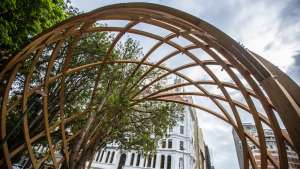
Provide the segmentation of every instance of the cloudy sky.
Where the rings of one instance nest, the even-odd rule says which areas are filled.
[[[286,72],[300,85],[300,1],[298,0],[218,0],[213,0],[209,1],[205,0],[157,0],[149,1],[146,2],[161,4],[179,9],[196,16],[206,21],[215,26],[251,50],[261,55]],[[235,150],[231,132],[232,128],[221,121],[207,114],[200,112],[200,124],[204,131],[205,140],[212,152],[213,160],[216,169],[238,169],[239,167],[236,158]],[[72,0],[72,4],[81,11],[89,11],[106,5],[123,2],[133,2],[126,0]]]

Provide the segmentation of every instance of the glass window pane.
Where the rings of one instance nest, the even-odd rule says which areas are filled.
[[[153,159],[153,163],[152,168],[155,168],[156,166],[156,155],[154,155]]]
[[[96,161],[98,161],[100,156],[101,152],[98,152],[97,154]]]
[[[103,158],[103,156],[105,152],[103,149],[100,159],[99,163],[100,162],[101,162]]]
[[[172,156],[168,155],[167,162],[167,169],[171,169],[171,157]]]
[[[144,156],[144,162],[143,166],[146,167],[147,156]]]
[[[162,148],[166,148],[166,140],[164,140],[166,139],[162,140]]]
[[[169,139],[168,142],[168,148],[172,148],[172,139]]]
[[[111,155],[110,163],[112,163],[114,158],[115,152],[112,152],[112,157]]]
[[[180,150],[184,150],[184,142],[182,141],[180,141]]]
[[[180,126],[180,134],[184,134],[184,126]]]
[[[108,151],[108,153],[106,157],[105,163],[107,163],[110,155],[110,151]]]
[[[152,157],[151,155],[148,155],[148,158],[147,167],[151,167]]]
[[[165,157],[164,155],[161,155],[161,158],[160,169],[164,169]]]
[[[133,166],[135,155],[133,152],[131,156],[130,166]]]
[[[141,154],[138,154],[136,164],[136,166],[139,166],[140,164],[140,160]]]

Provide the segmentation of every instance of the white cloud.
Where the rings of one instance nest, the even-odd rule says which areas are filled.
[[[287,5],[285,1],[253,1],[246,3],[241,7],[240,11],[235,19],[233,26],[235,34],[237,35],[238,40],[242,42],[246,47],[253,51],[258,53],[273,63],[281,68],[286,71],[288,67],[292,64],[294,60],[293,57],[294,53],[298,48],[300,42],[288,37],[297,30],[293,27],[287,27],[282,30],[281,24],[282,20],[281,15],[281,11],[285,9],[283,8]]]

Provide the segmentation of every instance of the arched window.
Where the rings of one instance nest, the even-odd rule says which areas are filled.
[[[130,166],[133,166],[135,155],[133,152],[131,156]]]
[[[156,155],[154,155],[153,159],[153,163],[152,168],[155,168],[156,166]]]
[[[123,153],[120,157],[119,164],[118,163],[118,168],[116,169],[122,169],[125,164],[126,160],[126,154]]]
[[[148,158],[147,167],[151,167],[152,157],[151,155],[148,155]]]
[[[100,158],[99,162],[103,162],[102,161],[105,151],[103,150],[101,155]]]
[[[167,160],[167,169],[171,169],[171,155],[168,155]]]
[[[108,151],[106,158],[105,163],[107,163],[110,155],[110,151]]]
[[[180,158],[179,161],[179,169],[184,169],[184,163],[183,158]]]
[[[140,152],[137,157],[136,166],[139,166],[140,165],[140,161],[141,155]]]
[[[161,159],[160,163],[161,161],[160,165],[160,169],[164,169],[165,157],[164,155],[161,155]]]
[[[114,158],[115,152],[113,150],[112,155],[110,161],[110,163],[112,163]]]

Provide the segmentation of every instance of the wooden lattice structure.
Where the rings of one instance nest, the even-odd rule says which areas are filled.
[[[62,117],[54,123],[48,124],[47,99],[48,85],[57,79],[62,79],[60,97],[64,98],[64,78],[71,73],[83,71],[102,64],[120,63],[125,64],[136,64],[137,69],[142,65],[149,66],[149,72],[156,68],[169,72],[165,76],[172,74],[184,79],[185,83],[173,85],[152,93],[143,99],[171,101],[187,105],[211,114],[229,124],[236,130],[242,142],[244,153],[244,168],[249,168],[250,163],[256,169],[256,163],[247,142],[252,141],[260,150],[262,168],[266,168],[269,162],[277,168],[286,169],[288,165],[285,144],[289,145],[300,155],[300,89],[298,85],[279,69],[266,60],[242,46],[224,33],[208,23],[181,11],[167,7],[153,4],[141,3],[131,3],[107,6],[69,19],[42,33],[16,55],[1,69],[0,80],[3,87],[1,91],[1,123],[2,157],[0,163],[2,167],[12,168],[12,160],[18,153],[26,151],[32,162],[33,168],[39,168],[43,159],[38,160],[32,150],[34,142],[40,138],[45,137],[48,143],[49,149],[48,155],[52,158],[54,168],[58,168],[62,160],[68,160],[68,142],[74,138],[67,135],[64,129],[64,125],[77,119],[81,114],[70,117],[64,117],[63,112],[64,99],[60,99]],[[72,50],[82,35],[93,32],[117,32],[114,40],[107,52],[108,56],[122,36],[128,33],[154,39],[156,42],[144,56],[141,60],[118,60],[107,62],[101,61],[75,67],[69,67],[68,62],[72,56]],[[22,126],[24,134],[24,141],[20,146],[11,148],[5,138],[8,132],[6,126],[11,122],[5,118],[13,106],[9,100],[14,81],[24,60],[33,54],[35,54],[23,84],[24,88],[20,95],[20,111],[26,112],[28,100],[32,94],[37,93],[41,94],[43,98],[44,122],[44,131],[30,136],[28,117],[25,113],[22,122]],[[44,47],[50,44],[54,46],[50,57],[47,62],[44,80],[33,87],[31,80],[37,63]],[[263,130],[262,123],[270,127],[274,132],[276,139],[280,164],[275,161],[267,150]],[[217,113],[212,109],[201,104],[193,104],[180,101],[167,96],[183,96],[181,95],[202,96],[206,97],[211,101],[221,110],[222,114]],[[50,72],[64,40],[70,37],[73,38],[61,70],[58,74],[52,76]],[[239,112],[240,108],[252,116],[259,135],[259,139],[254,138],[248,133],[244,131]],[[202,80],[196,81],[179,71],[195,66],[199,66],[209,75],[211,80]],[[164,62],[181,53],[194,62],[173,68],[167,67]],[[164,44],[171,46],[175,51],[163,56],[155,63],[148,62],[151,54]],[[149,24],[171,32],[168,36],[160,36],[155,33],[137,29],[136,25],[141,23]],[[116,26],[96,27],[92,26],[96,21],[124,20],[129,22],[124,26]],[[218,65],[231,78],[231,82],[225,82],[208,67],[212,65]],[[53,145],[51,140],[52,132],[59,127],[62,135],[61,146]],[[193,86],[199,91],[175,93],[164,92],[183,86]],[[195,53],[189,52],[194,49],[200,49],[210,56],[210,60],[201,60]],[[226,88],[238,90],[244,99],[245,103],[232,97]],[[202,85],[215,85],[223,94],[217,95],[205,89]],[[171,40],[179,37],[192,42],[188,46],[184,46]],[[233,118],[219,101],[224,101],[229,105],[234,117]],[[277,118],[281,119],[287,130],[287,134],[281,131]],[[55,161],[55,151],[63,152],[63,157],[61,161]],[[259,101],[265,113],[259,112],[252,98]],[[141,92],[151,86],[155,80],[146,87]],[[278,112],[278,116],[274,115]]]

